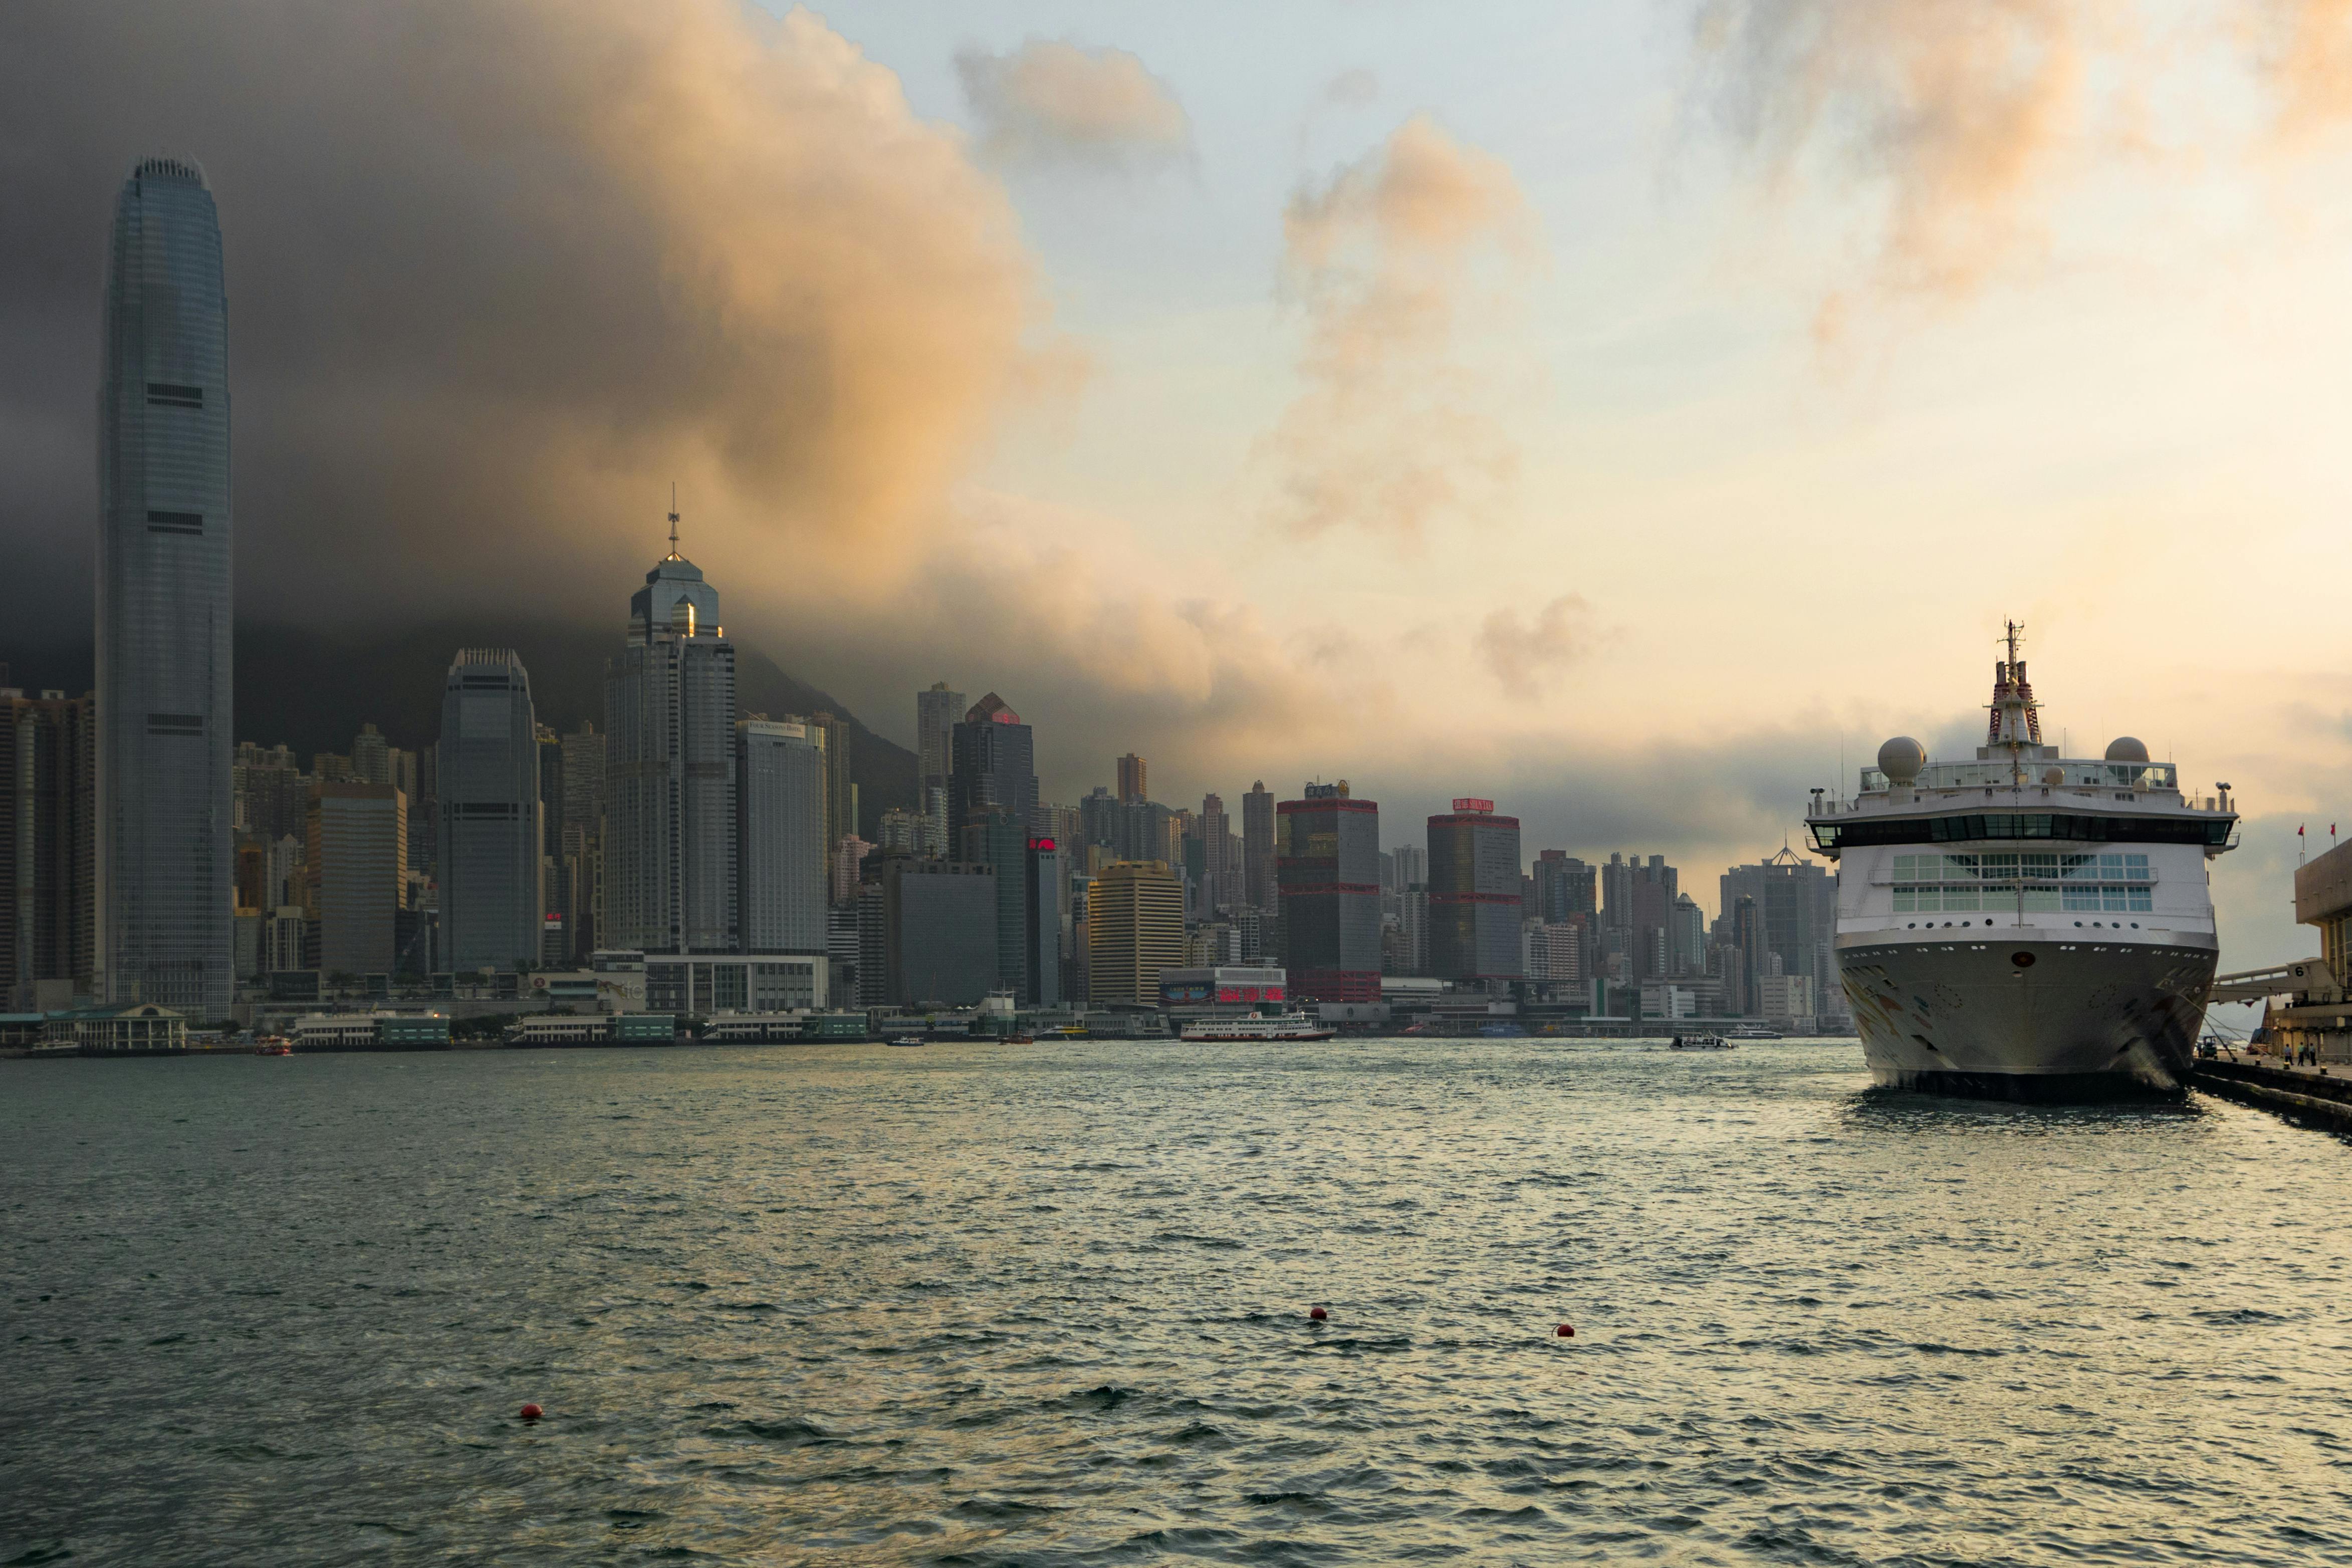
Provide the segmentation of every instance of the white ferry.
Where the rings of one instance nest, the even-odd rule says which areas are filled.
[[[1675,1051],[1727,1051],[1735,1048],[1731,1041],[1719,1034],[1705,1033],[1687,1035],[1677,1035],[1672,1038],[1669,1049]]]
[[[1205,1019],[1185,1025],[1179,1037],[1184,1041],[1207,1041],[1321,1040],[1334,1038],[1338,1031],[1302,1013],[1293,1012],[1278,1016],[1251,1015],[1220,1019]]]
[[[2151,763],[2140,740],[2118,737],[2099,759],[2067,758],[2042,743],[2037,709],[2012,623],[1997,669],[1987,742],[1970,761],[1932,763],[1910,737],[1888,740],[1851,800],[1816,798],[1808,822],[1814,849],[1837,863],[1836,967],[1876,1082],[1998,1098],[2063,1100],[2179,1092],[2186,1084],[2216,966],[2217,942],[2207,862],[2232,847],[2237,818],[2225,783],[2210,798],[2184,798],[2173,765]]]

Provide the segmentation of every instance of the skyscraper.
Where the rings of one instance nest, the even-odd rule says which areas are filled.
[[[1751,897],[1757,905],[1761,951],[1779,957],[1782,974],[1812,980],[1818,996],[1836,990],[1837,977],[1830,948],[1834,939],[1836,882],[1821,865],[1802,861],[1786,848],[1761,863],[1730,868],[1721,877],[1719,884],[1723,910],[1734,913],[1741,897]]]
[[[1270,914],[1276,907],[1276,800],[1260,779],[1243,799],[1243,847],[1244,897],[1249,905]]]
[[[994,873],[996,893],[997,986],[1025,1000],[1030,989],[1027,965],[1029,953],[1027,875],[1030,836],[1025,818],[1009,807],[992,806],[977,810],[965,824],[956,857],[965,862],[987,867]]]
[[[1138,754],[1129,753],[1118,758],[1116,767],[1117,798],[1123,804],[1149,800],[1147,761]]]
[[[1540,852],[1532,868],[1537,890],[1537,917],[1546,923],[1560,923],[1576,915],[1593,916],[1598,913],[1596,868],[1560,850],[1547,850]]]
[[[1242,902],[1240,868],[1231,852],[1232,837],[1228,817],[1220,796],[1211,793],[1204,795],[1198,821],[1200,841],[1202,846],[1206,883],[1206,901],[1211,910]]]
[[[391,776],[392,749],[387,739],[373,723],[363,723],[360,734],[355,737],[349,755],[353,777],[363,783],[397,783]]]
[[[586,958],[602,941],[603,846],[604,810],[605,738],[585,719],[578,730],[562,737],[563,834],[561,866],[565,882],[571,919],[571,951],[575,958]]]
[[[0,1007],[21,1011],[64,1006],[77,992],[88,994],[92,976],[94,905],[94,705],[91,698],[68,699],[57,690],[33,699],[0,685]]]
[[[951,852],[947,841],[946,804],[952,765],[952,731],[967,708],[964,694],[950,690],[943,680],[917,694],[918,785],[916,810],[933,821],[929,836],[933,841],[926,853],[941,856]],[[931,791],[938,790],[936,804]]]
[[[718,619],[719,597],[698,569],[677,553],[676,513],[672,513],[672,551],[652,570],[632,601],[627,645],[608,668],[606,687],[605,860],[605,946],[652,952],[721,953],[737,950],[736,659]]]
[[[1038,801],[1032,730],[993,691],[973,705],[952,730],[950,799],[950,853],[961,843],[964,826],[988,807],[1009,807],[1024,825],[1032,822]]]
[[[455,971],[507,970],[541,961],[544,833],[540,764],[542,750],[526,671],[511,649],[465,649],[459,652],[447,671],[437,751],[438,785],[436,852],[440,941],[447,967]]]
[[[97,739],[97,962],[105,996],[117,1002],[152,1001],[212,1019],[226,1016],[233,995],[232,709],[232,524],[226,301],[217,212],[201,171],[189,161],[152,157],[136,164],[118,196],[110,246],[100,403],[100,497],[96,604]]]
[[[806,724],[751,719],[737,724],[740,840],[739,887],[741,903],[739,934],[745,952],[760,954],[821,954],[827,950],[828,869],[824,841],[824,750]]]
[[[1056,841],[1048,836],[1032,837],[1027,847],[1024,911],[1024,936],[1023,1002],[1039,1006],[1057,1006],[1064,998],[1062,955],[1065,901],[1066,897],[1066,862]]]
[[[1433,815],[1428,821],[1429,966],[1433,976],[1456,980],[1504,980],[1519,977],[1522,964],[1519,823],[1516,818],[1495,815],[1492,800],[1460,798],[1450,814]]]
[[[315,784],[307,823],[308,915],[318,930],[317,967],[329,977],[392,974],[397,967],[399,912],[405,874],[405,800],[396,787],[338,780]]]
[[[1094,1005],[1157,1006],[1160,971],[1183,967],[1185,954],[1181,889],[1164,863],[1157,862],[1118,862],[1103,867],[1087,888],[1086,915],[1089,954],[1088,977],[1089,998]]]
[[[853,747],[849,721],[830,712],[820,710],[808,718],[808,726],[822,734],[825,763],[824,830],[828,850],[861,831],[856,788],[851,778]]]
[[[1307,784],[1301,800],[1280,802],[1276,807],[1277,882],[1284,917],[1290,995],[1305,999],[1333,1002],[1376,1002],[1380,998],[1381,924],[1377,802],[1351,798],[1345,780],[1330,785]]]
[[[862,993],[868,1005],[976,1005],[998,982],[997,888],[989,868],[956,862],[899,858],[886,861],[876,882],[868,885],[861,914],[871,912],[877,921],[872,954],[861,959]]]
[[[572,880],[566,873],[565,842],[568,827],[565,812],[566,789],[562,741],[551,726],[536,725],[541,832],[541,904],[544,915],[540,958],[551,967],[566,962],[573,950],[577,925]]]

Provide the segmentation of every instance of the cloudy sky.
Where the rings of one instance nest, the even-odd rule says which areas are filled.
[[[1036,727],[1047,794],[1071,800],[1139,749],[1163,800],[1343,776],[1383,802],[1391,841],[1453,793],[1489,794],[1527,820],[1528,848],[1668,852],[1710,906],[1717,867],[1780,846],[1805,800],[1904,731],[1949,758],[1975,743],[2001,619],[2022,620],[2048,726],[2088,753],[2125,732],[2243,797],[2246,842],[2215,873],[2231,967],[2309,949],[2286,907],[2296,823],[2352,825],[2352,632],[2316,579],[2344,569],[2352,399],[2352,0],[1619,0],[1606,4],[848,4],[784,12],[721,0],[352,0],[349,4],[16,1],[0,13],[0,507],[10,619],[38,635],[86,636],[100,271],[113,188],[142,152],[195,156],[221,203],[230,275],[242,613],[359,630],[424,610],[620,619],[677,483],[688,551],[721,588],[732,630],[904,739],[919,685],[999,691]]]

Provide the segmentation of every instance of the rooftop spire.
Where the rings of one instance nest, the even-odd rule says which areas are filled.
[[[679,516],[677,508],[675,482],[673,482],[670,508],[668,514],[670,550],[666,559],[677,560],[682,559],[677,549]]]

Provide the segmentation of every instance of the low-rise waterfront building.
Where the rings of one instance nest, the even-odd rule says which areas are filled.
[[[707,1017],[727,1012],[772,1012],[820,1008],[827,1005],[829,960],[822,955],[798,954],[686,955],[653,953],[644,956],[644,1008],[653,1012]]]
[[[450,1019],[446,1014],[373,1011],[363,1013],[313,1014],[297,1019],[290,1030],[292,1043],[302,1051],[336,1051],[446,1049],[451,1043]]]
[[[85,1055],[181,1053],[187,1049],[186,1019],[183,1013],[151,1002],[74,1009],[48,1016],[43,1030],[43,1040],[54,1044],[70,1042]]]
[[[673,1014],[639,1012],[596,1015],[545,1013],[519,1018],[502,1032],[507,1045],[524,1047],[640,1045],[668,1045],[676,1042],[677,1020]]]

